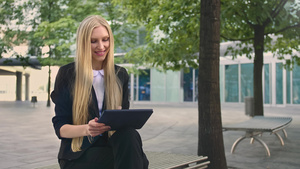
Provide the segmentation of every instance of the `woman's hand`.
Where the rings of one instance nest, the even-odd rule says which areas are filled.
[[[93,137],[97,136],[105,132],[110,130],[112,128],[109,126],[107,126],[103,123],[98,123],[98,119],[97,117],[89,121],[87,128],[87,131],[88,135],[92,136]]]

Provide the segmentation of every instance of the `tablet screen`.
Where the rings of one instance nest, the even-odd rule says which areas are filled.
[[[128,127],[133,127],[131,128],[139,129],[143,127],[143,126],[152,114],[153,113],[153,109],[124,109],[120,110],[104,110],[104,111],[98,121],[99,123],[103,123],[111,127],[111,130],[116,130]]]

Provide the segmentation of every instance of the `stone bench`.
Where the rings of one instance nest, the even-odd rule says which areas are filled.
[[[173,154],[169,153],[159,152],[153,152],[145,151],[145,155],[146,154],[149,161],[149,169],[203,169],[208,168],[208,166],[209,162],[207,157],[192,155]],[[59,165],[58,164],[54,164],[54,165],[36,168],[37,169],[59,169]]]
[[[175,154],[159,152],[145,152],[148,158],[150,164],[149,165],[149,169],[201,169],[208,168],[208,164],[209,164],[208,158],[203,156],[187,155]]]
[[[223,130],[228,131],[228,130],[241,131],[245,131],[245,135],[239,138],[234,142],[232,147],[231,149],[231,153],[234,153],[235,149],[240,142],[246,138],[250,138],[252,144],[254,140],[258,141],[265,148],[267,156],[270,156],[270,151],[267,145],[261,138],[257,137],[258,135],[262,135],[262,133],[267,132],[272,133],[270,134],[275,134],[280,141],[281,145],[284,146],[284,142],[282,138],[278,133],[279,131],[283,132],[285,137],[287,137],[287,132],[286,134],[285,128],[289,126],[293,118],[289,117],[274,117],[258,116],[254,116],[254,117],[246,121],[239,123],[234,124],[226,125],[223,126]]]

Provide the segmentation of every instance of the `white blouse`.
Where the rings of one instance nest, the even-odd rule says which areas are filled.
[[[104,70],[102,69],[100,70],[93,70],[93,86],[96,94],[98,105],[99,111],[99,115],[101,115],[102,108],[103,104],[104,96],[104,87],[105,89],[104,82]]]

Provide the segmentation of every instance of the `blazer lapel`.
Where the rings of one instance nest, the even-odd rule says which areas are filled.
[[[99,110],[97,100],[96,94],[93,85],[92,87],[92,92],[91,90],[92,97],[91,102],[89,106],[89,110],[91,118],[98,117],[99,117]]]
[[[106,104],[105,93],[104,91],[104,96],[102,108],[102,113],[105,109],[106,111]]]

